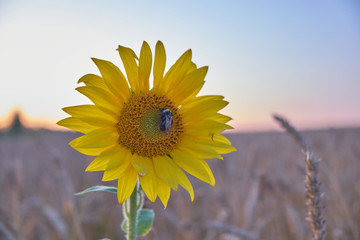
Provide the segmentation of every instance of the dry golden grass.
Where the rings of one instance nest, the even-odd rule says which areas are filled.
[[[307,214],[305,185],[304,181],[305,167],[302,150],[289,135],[283,132],[269,132],[265,133],[240,133],[227,135],[239,151],[225,156],[225,161],[209,160],[217,182],[214,188],[190,176],[195,190],[195,201],[191,203],[190,198],[184,190],[172,192],[168,206],[165,211],[160,202],[153,203],[146,201],[146,207],[154,209],[156,214],[154,228],[147,236],[139,239],[179,240],[188,239],[221,239],[274,239],[278,240],[287,239],[299,240],[311,238],[311,230],[306,218]],[[91,159],[73,150],[67,145],[69,141],[79,135],[71,132],[55,132],[40,130],[23,133],[12,136],[1,134],[0,142],[0,239],[62,239],[99,239],[107,237],[113,240],[123,238],[123,233],[119,226],[122,220],[121,208],[118,204],[116,196],[109,193],[93,193],[83,196],[74,196],[74,194],[90,186],[101,184],[101,173],[85,173],[84,171]],[[327,225],[326,239],[360,239],[360,128],[355,129],[334,129],[304,132],[313,150],[315,159],[321,159],[319,176],[322,183],[321,188],[325,193],[323,200],[324,207],[323,212]],[[116,185],[111,181],[108,185]]]

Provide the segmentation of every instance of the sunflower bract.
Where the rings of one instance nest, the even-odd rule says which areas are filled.
[[[85,171],[104,171],[103,181],[118,180],[118,199],[120,204],[129,198],[135,186],[138,180],[144,192],[151,201],[155,201],[158,196],[166,209],[171,189],[177,190],[178,184],[188,191],[192,201],[194,197],[194,190],[184,171],[212,185],[216,184],[211,170],[204,159],[218,158],[223,159],[221,155],[235,151],[228,139],[218,133],[233,128],[226,123],[232,119],[217,112],[229,104],[220,96],[197,96],[204,83],[208,67],[197,67],[191,60],[192,54],[191,50],[186,51],[165,74],[166,56],[162,42],[158,41],[155,48],[154,60],[149,45],[144,41],[139,57],[129,48],[121,46],[117,49],[124,65],[126,77],[117,66],[108,61],[92,58],[100,71],[100,75],[88,74],[82,77],[78,82],[86,85],[75,89],[90,99],[95,105],[84,105],[69,107],[62,109],[71,116],[62,120],[57,124],[85,134],[69,143],[73,148],[84,154],[97,156]],[[165,109],[171,117],[171,123],[168,119],[166,132],[161,129],[161,114]],[[153,78],[153,89],[149,89],[149,78]],[[153,76],[149,76],[152,70]]]

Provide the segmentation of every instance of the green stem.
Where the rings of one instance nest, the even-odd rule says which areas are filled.
[[[136,220],[138,207],[137,209],[137,188],[138,188],[137,184],[132,194],[128,200],[126,201],[129,201],[128,208],[128,231],[127,240],[136,240],[137,232],[137,225]]]

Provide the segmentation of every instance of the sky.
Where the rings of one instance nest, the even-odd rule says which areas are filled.
[[[148,42],[154,52],[155,43],[160,40],[164,43],[167,55],[167,70],[182,53],[191,47],[194,61],[198,66],[209,66],[205,84],[199,95],[211,94],[222,95],[231,103],[221,112],[235,119],[230,123],[239,131],[257,131],[279,129],[270,116],[274,113],[284,116],[301,129],[360,126],[360,4],[357,0],[251,1],[115,1],[108,0],[100,1],[0,0],[0,118],[5,116],[15,108],[22,109],[30,120],[54,123],[67,116],[60,108],[89,103],[89,100],[74,90],[80,77],[88,73],[100,74],[90,58],[94,57],[111,61],[123,69],[117,50],[118,45],[129,47],[139,54],[143,40]]]

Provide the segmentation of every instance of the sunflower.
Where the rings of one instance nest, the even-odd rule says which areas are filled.
[[[90,99],[95,105],[82,105],[62,108],[71,116],[58,122],[59,125],[85,134],[69,143],[74,149],[86,155],[97,156],[85,171],[104,171],[102,181],[118,180],[118,200],[120,204],[130,197],[138,181],[149,200],[154,202],[158,196],[166,208],[171,189],[177,190],[178,184],[188,191],[192,201],[194,197],[194,190],[184,171],[211,185],[215,184],[213,173],[204,159],[223,158],[220,154],[236,151],[228,139],[218,133],[233,128],[226,124],[231,118],[217,112],[228,104],[224,97],[215,95],[207,96],[196,96],[204,84],[204,80],[208,66],[198,68],[192,61],[192,50],[186,51],[164,75],[166,59],[165,49],[162,42],[158,41],[155,50],[154,63],[152,59],[152,53],[148,44],[144,40],[139,57],[129,48],[119,46],[117,50],[123,63],[127,79],[119,68],[109,61],[92,58],[99,70],[101,75],[88,74],[79,79],[78,83],[86,84],[75,89]],[[150,90],[149,81],[151,70],[153,75],[153,88]]]

